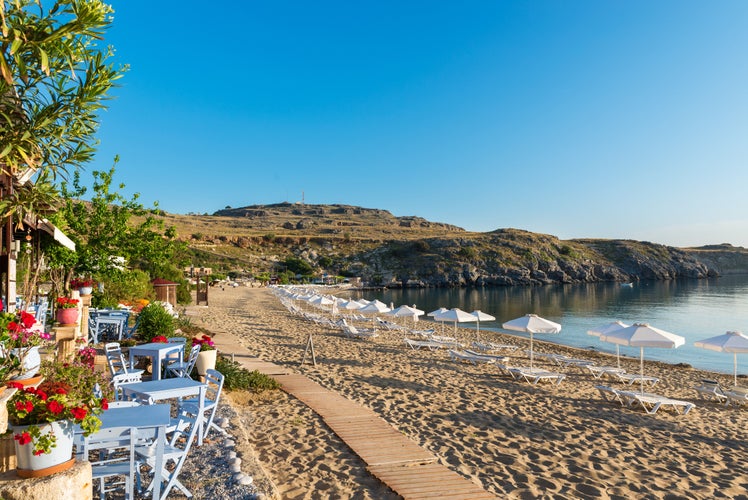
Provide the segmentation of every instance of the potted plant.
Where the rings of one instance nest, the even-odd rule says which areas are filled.
[[[81,296],[92,295],[93,287],[96,285],[96,281],[90,278],[75,278],[71,280],[71,288],[78,289]]]
[[[14,436],[18,476],[23,477],[40,477],[71,468],[74,462],[72,455],[74,425],[78,424],[86,436],[97,431],[101,424],[98,415],[108,408],[108,399],[111,395],[106,381],[101,373],[91,370],[89,366],[76,360],[71,363],[46,362],[41,371],[46,378],[37,388],[20,386],[10,382],[9,386],[19,390],[7,401],[7,409]],[[97,397],[94,390],[97,385],[110,393]]]
[[[41,363],[41,358],[38,348],[50,339],[50,335],[40,330],[34,316],[24,311],[17,313],[0,313],[0,384],[10,379],[27,379],[36,375]]]
[[[196,368],[200,376],[205,376],[208,369],[215,369],[216,363],[217,351],[211,337],[207,335],[202,335],[202,337],[192,339],[192,345],[200,345],[200,352],[196,361]]]
[[[56,321],[62,326],[73,326],[77,324],[79,315],[78,306],[79,300],[66,297],[58,297],[56,300]]]

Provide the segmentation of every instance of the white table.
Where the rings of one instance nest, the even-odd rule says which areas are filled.
[[[184,356],[184,343],[148,343],[129,348],[129,361],[130,367],[134,366],[135,357],[148,357],[152,358],[152,379],[160,380],[162,372],[162,361],[170,354],[179,351],[181,360]]]
[[[155,380],[131,384],[126,384],[119,386],[123,393],[123,397],[127,399],[135,397],[157,401],[194,396],[198,397],[198,408],[199,412],[198,425],[198,445],[202,445],[203,427],[203,421],[202,417],[204,408],[204,402],[208,384],[187,378],[169,378],[171,379]]]
[[[152,498],[156,500],[160,498],[161,481],[156,481],[155,478],[160,478],[159,472],[163,467],[163,457],[166,438],[166,428],[170,423],[170,404],[155,404],[142,406],[118,408],[112,408],[103,412],[99,417],[102,423],[101,429],[136,427],[142,433],[152,431],[156,446],[156,460],[154,469],[154,486],[152,492]],[[74,438],[78,453],[81,453],[83,444],[85,440],[82,429],[77,425]]]

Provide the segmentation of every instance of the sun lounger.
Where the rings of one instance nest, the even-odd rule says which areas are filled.
[[[642,382],[646,385],[654,386],[659,382],[659,378],[650,376],[644,376],[640,374],[614,373],[616,374],[612,374],[620,381],[632,386],[635,382],[638,383],[642,383]]]
[[[600,393],[603,398],[607,401],[613,402],[615,401],[619,403],[623,406],[627,405],[626,404],[626,400],[621,397],[619,393],[620,391],[614,388],[608,386],[600,385],[596,385],[595,387]]]
[[[449,352],[450,358],[454,361],[458,361],[471,363],[476,365],[479,363],[495,363],[496,359],[478,354],[472,354],[465,351],[456,351],[450,349]]]
[[[490,342],[482,342],[474,341],[471,346],[479,351],[486,352],[505,350],[510,352],[516,350],[520,346],[502,344],[498,344]]]
[[[408,334],[411,335],[417,336],[421,338],[426,340],[428,339],[434,334],[435,330],[431,329],[424,330],[408,329]]]
[[[351,325],[346,325],[341,329],[346,336],[351,338],[366,339],[374,338],[378,336],[378,334],[376,331],[368,329],[359,329]]]
[[[495,362],[502,363],[506,363],[508,360],[508,358],[504,356],[493,355],[489,354],[481,353],[467,349],[464,349],[464,352],[471,355],[491,359]]]
[[[617,378],[616,375],[625,373],[625,369],[615,367],[607,366],[602,366],[586,365],[585,368],[591,372],[592,376],[596,379],[600,379],[604,375],[605,375],[611,378]]]
[[[724,395],[725,395],[727,399],[726,404],[732,404],[737,406],[744,405],[748,404],[748,388],[734,386],[729,389],[724,391]]]
[[[433,351],[444,347],[442,343],[435,342],[426,340],[416,340],[405,338],[404,340],[407,345],[413,350],[426,349]]]
[[[376,320],[378,325],[379,325],[388,330],[393,331],[403,331],[408,329],[393,322],[387,321],[377,317]]]
[[[515,379],[523,379],[532,385],[536,385],[541,380],[550,382],[558,386],[567,375],[561,373],[553,372],[547,370],[535,368],[510,368],[509,372],[513,375]]]
[[[670,408],[680,414],[686,414],[695,407],[695,404],[686,401],[678,400],[655,394],[647,393],[642,393],[630,391],[619,391],[619,395],[628,403],[628,406],[641,406],[648,414],[655,414],[661,408]]]
[[[568,358],[560,362],[564,367],[576,367],[583,371],[586,367],[595,365],[595,362],[583,359]]]
[[[694,390],[702,396],[707,399],[713,398],[719,402],[723,402],[727,403],[729,399],[720,385],[718,381],[702,379],[698,385],[694,387]]]

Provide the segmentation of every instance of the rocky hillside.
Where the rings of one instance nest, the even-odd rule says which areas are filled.
[[[283,203],[224,209],[211,216],[187,215],[164,215],[166,223],[174,226],[193,252],[193,264],[212,267],[224,271],[243,271],[252,275],[283,271],[290,257],[309,264],[318,273],[360,277],[370,284],[393,286],[527,285],[608,281],[628,281],[648,279],[701,278],[723,274],[748,272],[748,250],[724,245],[691,249],[682,249],[646,242],[627,240],[560,240],[553,236],[512,229],[501,229],[486,233],[474,233],[455,226],[429,221],[416,216],[396,217],[387,211],[343,205],[307,205]]]

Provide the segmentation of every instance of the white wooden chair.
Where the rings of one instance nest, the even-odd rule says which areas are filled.
[[[203,426],[203,439],[206,438],[211,428],[215,429],[220,433],[226,436],[227,432],[213,422],[224,383],[224,375],[214,369],[208,369],[205,376],[208,386],[204,400],[203,413],[202,418],[204,419]],[[192,415],[196,415],[199,411],[199,399],[192,398],[183,400],[179,405],[179,409]]]
[[[111,492],[123,489],[125,493],[125,499],[134,499],[133,488],[135,473],[135,446],[138,441],[138,433],[136,427],[114,427],[100,430],[83,439],[83,457],[91,463],[93,480],[99,482],[99,499],[111,498]],[[124,477],[121,481],[108,481],[109,478]]]
[[[200,343],[193,345],[187,360],[183,361],[176,361],[166,365],[165,369],[165,373],[167,376],[188,378],[189,377],[196,362],[201,349]]]

